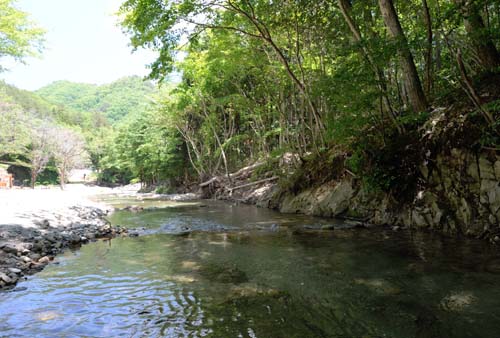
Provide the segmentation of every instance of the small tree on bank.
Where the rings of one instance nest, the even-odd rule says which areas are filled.
[[[85,150],[85,143],[83,137],[77,133],[69,129],[59,128],[53,128],[51,134],[51,151],[59,176],[61,190],[64,189],[68,174],[71,170],[83,166],[87,162],[88,156]]]
[[[34,189],[38,175],[45,169],[47,164],[51,157],[51,134],[54,127],[48,124],[44,124],[33,129],[31,145],[28,152],[27,157],[29,158],[31,166],[30,170],[31,172],[31,187]]]

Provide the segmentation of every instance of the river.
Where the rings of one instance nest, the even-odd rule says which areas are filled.
[[[110,216],[110,222],[124,226],[146,228],[144,236],[101,240],[62,254],[42,272],[19,284],[16,290],[0,294],[0,337],[261,337],[265,338],[358,337],[499,337],[500,328],[500,252],[484,242],[455,240],[421,232],[395,231],[380,228],[368,229],[353,228],[343,222],[292,215],[282,215],[269,210],[220,202],[143,202],[142,207],[157,207],[138,212],[118,211]],[[119,206],[141,201],[113,200]]]

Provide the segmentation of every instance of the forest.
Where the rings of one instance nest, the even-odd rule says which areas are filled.
[[[129,77],[120,79],[108,85],[101,86],[63,81],[50,84],[34,92],[17,89],[13,86],[0,82],[1,113],[0,134],[1,149],[0,156],[5,165],[13,165],[18,182],[25,185],[46,184],[65,183],[65,177],[72,169],[91,167],[98,168],[105,144],[113,138],[114,126],[132,116],[140,116],[145,113],[149,105],[147,98],[152,98],[158,93],[153,84],[138,77]]]
[[[411,189],[418,177],[416,168],[426,155],[419,153],[428,126],[438,120],[440,125],[454,125],[434,143],[447,143],[448,150],[460,144],[479,150],[486,148],[499,149],[499,76],[500,3],[493,1],[478,0],[356,1],[181,1],[173,2],[128,0],[121,7],[122,26],[130,36],[133,46],[153,49],[160,54],[151,67],[151,78],[161,80],[174,69],[182,73],[182,82],[163,96],[153,122],[136,121],[129,129],[144,132],[137,136],[151,142],[139,142],[141,151],[163,149],[155,164],[143,161],[140,154],[136,157],[143,166],[133,169],[142,181],[156,183],[170,177],[170,167],[182,179],[177,165],[183,165],[187,173],[182,175],[202,182],[218,174],[226,174],[263,158],[287,181],[290,172],[275,165],[285,153],[295,154],[296,168],[310,163],[319,178],[331,175],[332,157],[344,156],[346,171],[361,178],[366,186],[387,191]],[[159,146],[157,136],[163,134],[162,140],[169,140],[164,147]],[[301,172],[294,179],[304,182]],[[305,177],[309,183],[318,177]],[[326,162],[326,172],[321,167]]]
[[[450,149],[458,142],[475,149],[499,149],[499,77],[500,5],[496,1],[434,0],[397,1],[386,0],[334,1],[193,1],[128,0],[123,3],[119,15],[123,29],[127,33],[134,48],[147,48],[157,52],[158,58],[150,66],[150,78],[159,84],[159,89],[151,82],[127,78],[105,86],[56,82],[31,95],[3,84],[3,118],[26,112],[31,114],[30,122],[47,119],[75,134],[75,140],[81,138],[88,162],[97,170],[101,184],[143,182],[145,186],[173,189],[204,181],[216,175],[226,175],[244,166],[263,160],[285,181],[290,180],[287,170],[279,170],[283,154],[294,154],[295,168],[309,162],[318,164],[305,181],[332,175],[322,165],[330,166],[333,157],[343,157],[346,172],[359,177],[366,187],[388,191],[411,188],[418,165],[424,159],[420,153],[426,128],[437,121],[455,126],[441,136]],[[3,160],[24,161],[33,173],[42,171],[33,161],[40,137],[16,136],[19,142],[9,142],[13,137],[3,133]],[[21,56],[33,49],[22,45],[22,39],[35,41],[40,33],[32,27],[31,37],[13,37],[24,50],[3,52]],[[179,84],[168,80],[173,70],[183,75]]]

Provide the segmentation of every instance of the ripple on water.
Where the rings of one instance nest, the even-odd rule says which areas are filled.
[[[24,291],[0,294],[0,337],[6,337],[215,337],[219,338],[248,337],[299,338],[308,337],[497,337],[500,330],[500,286],[497,279],[497,255],[465,248],[454,250],[458,243],[421,236],[408,236],[374,231],[337,230],[326,232],[288,230],[301,224],[323,224],[315,219],[286,217],[263,210],[207,203],[209,207],[192,209],[188,207],[130,213],[129,222],[149,223],[158,230],[163,224],[172,233],[184,226],[202,230],[183,236],[157,234],[136,238],[127,238],[89,244],[76,253],[69,252],[58,259],[62,264],[49,266],[41,273],[20,284]],[[279,231],[264,231],[273,224],[279,224]],[[122,221],[128,219],[125,211],[119,215]],[[220,233],[219,229],[232,229]]]

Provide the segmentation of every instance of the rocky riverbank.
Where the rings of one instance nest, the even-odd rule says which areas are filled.
[[[287,213],[301,213],[318,216],[356,219],[375,225],[387,225],[400,228],[430,229],[440,233],[455,236],[464,235],[488,240],[495,243],[500,243],[500,157],[491,151],[476,153],[466,149],[455,148],[448,153],[441,153],[423,163],[418,169],[422,179],[418,188],[407,200],[397,200],[394,195],[378,192],[367,192],[356,179],[349,175],[295,192],[279,190],[270,198],[259,203]]]
[[[82,186],[75,186],[66,191],[61,191],[57,189],[37,190],[8,190],[0,191],[0,288],[11,288],[25,276],[35,273],[41,270],[54,259],[55,255],[68,248],[75,247],[100,238],[109,238],[119,235],[126,235],[128,230],[117,227],[112,227],[104,217],[110,210],[107,206],[92,202],[88,197],[103,192],[101,188],[90,188]]]
[[[426,157],[416,169],[418,188],[413,191],[408,191],[405,199],[397,199],[395,194],[378,191],[367,191],[356,176],[351,174],[345,166],[344,158],[335,158],[325,166],[340,173],[337,177],[314,181],[308,180],[306,176],[311,171],[302,168],[304,177],[298,177],[294,185],[288,186],[274,180],[259,179],[251,181],[251,172],[246,173],[237,183],[237,190],[223,176],[213,179],[201,187],[205,197],[221,198],[271,208],[284,213],[296,213],[353,220],[362,224],[391,226],[395,229],[409,228],[416,229],[429,229],[446,235],[475,237],[500,244],[500,157],[497,150],[484,149],[480,151],[457,147],[446,151],[426,151]],[[280,181],[287,180],[289,176],[282,176]],[[273,178],[268,172],[265,176]],[[313,161],[313,166],[318,164]]]

